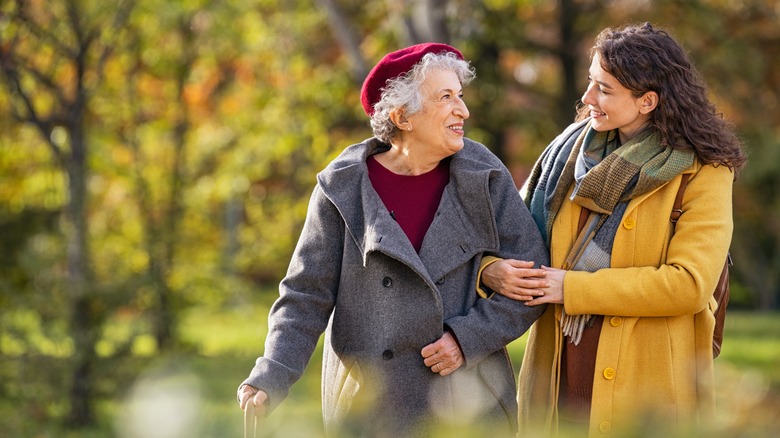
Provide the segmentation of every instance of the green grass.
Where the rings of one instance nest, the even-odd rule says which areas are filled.
[[[749,436],[754,437],[773,436],[780,424],[780,341],[780,314],[769,314],[730,312],[727,319],[726,332],[722,353],[716,361],[716,373],[718,404],[718,426],[722,432],[719,436]],[[209,397],[227,397],[228,400],[214,400],[210,410],[219,414],[212,414],[220,426],[229,429],[232,436],[240,436],[241,413],[235,402],[234,392],[237,385],[248,373],[255,357],[262,352],[267,309],[261,306],[250,314],[245,310],[227,311],[217,315],[198,315],[185,325],[185,333],[198,333],[192,339],[213,355],[215,359],[199,358],[198,373],[203,376],[212,375],[209,367],[220,367],[221,358],[233,357],[235,361],[229,368],[232,378],[222,375],[221,381],[224,386],[214,385]],[[320,409],[320,370],[321,350],[318,349],[302,379],[293,388],[290,396],[279,409],[266,419],[266,436],[322,436]],[[510,344],[509,351],[517,370],[521,362],[527,335]],[[219,415],[231,417],[233,422],[223,420]],[[220,321],[221,328],[214,327],[214,321]],[[222,351],[216,351],[214,346],[221,346]]]
[[[182,322],[181,337],[187,348],[186,353],[165,357],[146,357],[124,363],[113,375],[126,377],[119,383],[114,383],[100,391],[109,396],[97,403],[98,425],[92,429],[65,432],[51,420],[52,410],[63,412],[67,407],[61,402],[48,406],[49,412],[40,411],[41,405],[15,405],[4,397],[0,401],[0,425],[5,426],[0,436],[65,437],[242,437],[242,415],[235,398],[236,388],[249,372],[257,355],[262,354],[269,303],[265,297],[262,303],[225,310],[192,309]],[[728,316],[723,350],[716,362],[716,376],[718,392],[718,432],[708,435],[727,437],[733,436],[756,437],[773,436],[780,427],[780,313],[765,314],[732,312]],[[318,349],[301,380],[293,387],[287,400],[265,420],[262,437],[315,437],[323,435],[320,406],[320,371],[321,349]],[[523,337],[509,345],[510,354],[518,370],[527,339]],[[467,431],[447,431],[448,436],[471,436]],[[22,375],[35,376],[35,370],[29,370]]]

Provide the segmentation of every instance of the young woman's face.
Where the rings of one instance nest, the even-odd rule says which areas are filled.
[[[407,137],[423,148],[426,152],[436,156],[445,157],[452,155],[463,148],[464,122],[470,115],[467,107],[462,98],[462,87],[458,77],[455,72],[444,70],[434,70],[429,73],[421,88],[423,99],[423,106],[421,110],[408,118],[414,128],[407,133]]]
[[[628,142],[649,120],[649,113],[645,108],[643,111],[644,95],[638,98],[633,96],[631,91],[622,85],[616,78],[601,67],[600,55],[596,53],[593,57],[589,72],[589,85],[582,98],[582,102],[588,106],[592,120],[592,127],[597,131],[603,132],[618,129],[621,143]]]

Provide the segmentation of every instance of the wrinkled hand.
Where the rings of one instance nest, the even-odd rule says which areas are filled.
[[[565,275],[567,271],[543,266],[541,270],[546,271],[548,286],[541,289],[542,295],[524,303],[529,306],[534,306],[542,304],[564,304],[564,297],[563,284]]]
[[[459,368],[465,361],[461,350],[454,336],[447,330],[440,339],[424,347],[421,351],[425,365],[429,367],[432,372],[445,376],[450,374]]]
[[[482,283],[497,293],[512,299],[522,301],[530,301],[543,295],[542,289],[549,286],[546,270],[533,268],[534,262],[509,259],[503,259],[492,263],[483,270],[481,276]]]
[[[257,417],[264,417],[267,409],[266,403],[268,396],[266,392],[245,384],[240,387],[238,391],[238,397],[240,406],[242,410],[245,410],[248,403],[253,403],[255,407]]]

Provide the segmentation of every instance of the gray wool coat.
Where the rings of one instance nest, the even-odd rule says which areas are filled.
[[[465,138],[463,149],[451,157],[449,181],[418,255],[371,185],[366,167],[367,156],[387,150],[388,146],[373,137],[346,149],[318,175],[309,206],[307,217],[287,273],[280,285],[280,296],[271,309],[265,350],[244,383],[267,391],[271,410],[287,396],[289,388],[302,374],[324,330],[325,336],[322,370],[322,405],[326,431],[331,435],[398,436],[425,434],[441,422],[496,427],[509,433],[516,429],[517,411],[515,377],[505,346],[523,334],[544,310],[545,306],[530,307],[496,294],[486,300],[474,291],[481,258],[487,254],[548,264],[548,251],[505,166],[484,146]],[[456,336],[466,363],[450,376],[439,376],[424,365],[420,349],[441,337],[447,328]]]

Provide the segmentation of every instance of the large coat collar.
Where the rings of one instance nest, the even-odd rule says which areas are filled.
[[[444,191],[436,216],[427,233],[419,256],[400,227],[392,218],[371,184],[368,175],[366,160],[368,156],[385,151],[390,147],[374,137],[361,143],[349,147],[317,176],[318,183],[326,196],[338,209],[354,242],[362,250],[364,267],[371,251],[378,251],[410,265],[424,277],[428,275],[434,282],[481,251],[498,251],[499,245],[489,189],[489,181],[491,173],[500,171],[500,161],[483,146],[465,138],[463,150],[452,156],[450,166],[450,180]]]

